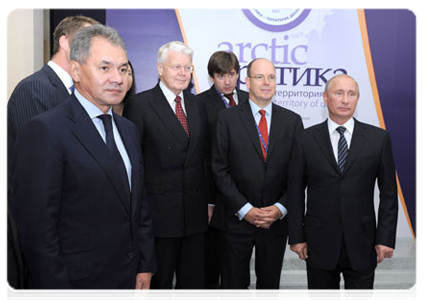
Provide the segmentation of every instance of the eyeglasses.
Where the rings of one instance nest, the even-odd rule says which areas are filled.
[[[247,76],[250,78],[256,79],[257,81],[262,82],[264,81],[266,77],[263,75],[259,74],[260,75],[252,76]],[[270,82],[275,82],[276,80],[276,76],[274,75],[269,75],[268,77],[267,75],[267,80]]]
[[[183,68],[185,72],[187,72],[192,73],[194,69],[194,67],[192,66],[173,65],[165,65],[167,66],[171,69],[176,72],[181,72]]]

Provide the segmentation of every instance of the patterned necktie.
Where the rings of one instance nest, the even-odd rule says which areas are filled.
[[[236,105],[236,101],[235,103],[233,96],[233,93],[229,94],[225,94],[224,96],[228,99],[229,99],[229,106],[231,107]]]
[[[179,96],[178,95],[175,99],[176,105],[175,112],[177,117],[184,129],[188,137],[190,137],[190,133],[189,129],[188,122],[187,118],[183,110],[181,103],[181,97]]]
[[[267,121],[265,117],[266,110],[260,110],[259,113],[261,114],[261,118],[258,127],[261,134],[260,141],[263,154],[265,161],[267,157],[268,133]]]
[[[339,132],[340,136],[338,144],[338,164],[340,172],[342,173],[344,169],[345,161],[346,163],[346,158],[348,154],[348,146],[346,140],[344,136],[344,133],[346,129],[344,126],[339,126],[336,130]]]
[[[75,89],[75,85],[71,85],[73,86],[69,87],[69,90],[71,94],[73,93]]]
[[[96,116],[103,121],[104,129],[105,127],[106,139],[106,144],[114,160],[126,187],[127,187],[129,192],[129,187],[128,176],[124,162],[120,153],[117,147],[114,137],[112,124],[112,120],[111,116],[107,114],[102,114],[104,115]]]

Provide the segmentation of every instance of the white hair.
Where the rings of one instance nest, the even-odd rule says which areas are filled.
[[[182,53],[190,56],[192,61],[193,57],[194,51],[183,43],[179,41],[174,41],[167,43],[160,47],[158,51],[158,62],[162,64],[164,64],[166,61],[169,51],[172,51],[178,53]]]

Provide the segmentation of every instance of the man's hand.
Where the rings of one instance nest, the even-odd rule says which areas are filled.
[[[136,289],[150,289],[150,284],[152,276],[152,273],[138,273],[136,279]]]
[[[274,222],[278,220],[282,217],[282,213],[278,207],[274,205],[271,205],[271,206],[260,208],[260,210],[262,213],[260,216],[259,220],[256,221],[256,226],[269,229]]]
[[[261,217],[263,213],[261,210],[255,207],[254,207],[245,215],[244,219],[251,224],[256,226],[258,227],[256,223]]]
[[[307,243],[298,243],[290,246],[291,251],[292,251],[298,254],[299,258],[302,260],[304,260],[308,258],[307,245]]]
[[[208,205],[208,224],[210,224],[214,209],[214,205]]]
[[[393,248],[382,245],[378,244],[380,245],[376,245],[377,259],[377,263],[381,263],[382,262],[384,258],[392,258],[393,256],[394,249]]]

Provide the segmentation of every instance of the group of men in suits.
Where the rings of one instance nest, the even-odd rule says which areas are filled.
[[[113,28],[95,24],[79,30],[71,39],[69,72],[75,89],[62,104],[32,119],[18,134],[10,162],[10,205],[25,263],[28,267],[31,288],[170,288],[195,289],[219,287],[227,289],[249,288],[250,262],[254,248],[257,289],[278,289],[288,235],[292,250],[307,262],[309,288],[339,288],[339,274],[343,273],[347,288],[372,288],[376,263],[392,255],[395,242],[397,207],[395,172],[389,135],[386,131],[357,121],[352,117],[359,97],[358,84],[348,75],[336,76],[327,82],[324,96],[329,112],[329,120],[304,130],[300,115],[271,103],[276,89],[276,67],[267,59],[257,58],[248,64],[246,82],[249,93],[238,89],[239,63],[234,53],[219,51],[211,56],[207,70],[214,86],[196,97],[187,90],[193,70],[193,50],[179,41],[167,43],[159,49],[157,68],[160,81],[154,88],[134,95],[126,102],[122,117],[112,112],[112,107],[120,103],[129,89],[128,60],[123,41]],[[373,209],[373,192],[376,179],[381,192],[378,219]],[[16,101],[9,100],[9,119],[17,117],[11,113]],[[47,94],[42,102],[57,99]],[[337,131],[338,124],[345,128]]]

